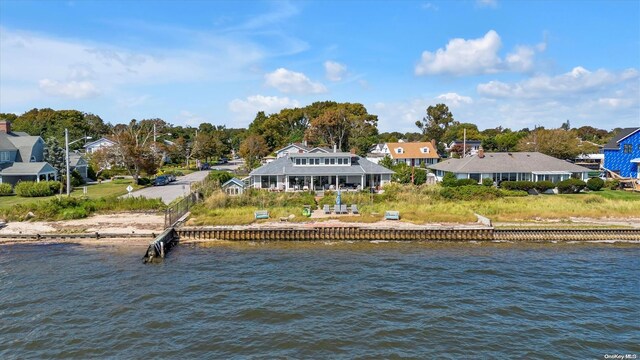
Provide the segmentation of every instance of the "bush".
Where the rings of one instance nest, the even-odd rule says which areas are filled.
[[[493,186],[493,179],[491,178],[485,178],[483,179],[482,180],[482,185],[488,187]]]
[[[550,181],[539,181],[534,183],[534,189],[541,193],[543,193],[547,191],[548,190],[555,188],[555,185]]]
[[[478,185],[478,181],[474,179],[458,179],[455,184],[454,186],[457,187],[467,186],[474,185]]]
[[[586,185],[589,190],[594,191],[598,191],[604,186],[604,182],[602,179],[595,177],[593,178],[591,178],[588,180]]]
[[[499,189],[492,187],[470,185],[465,186],[449,187],[441,188],[440,194],[444,199],[451,200],[460,200],[464,201],[475,200],[491,200],[503,196],[503,194]]]
[[[150,178],[144,177],[139,177],[137,183],[139,185],[143,186],[150,185],[152,181]]]
[[[229,173],[225,171],[211,171],[207,176],[207,180],[213,181],[214,182],[218,182],[220,186],[229,180],[230,180],[234,177]]]
[[[87,177],[92,180],[95,181],[98,179],[95,171],[93,167],[92,166],[88,166],[87,171]]]
[[[61,184],[57,181],[43,181],[39,182],[29,181],[19,181],[15,187],[15,191],[18,196],[25,197],[41,197],[54,195],[60,188]]]
[[[6,183],[0,183],[0,196],[4,196],[11,195],[13,194],[13,190],[11,185]]]
[[[504,181],[500,183],[500,187],[506,190],[513,190],[528,191],[535,188],[535,183],[531,181]]]
[[[452,187],[456,186],[457,180],[456,175],[452,173],[445,173],[444,177],[443,175],[442,186],[447,187]]]
[[[572,178],[562,181],[557,184],[558,192],[564,194],[573,194],[578,193],[583,190],[586,186],[585,182],[581,180]]]
[[[618,189],[620,185],[620,183],[618,179],[610,179],[605,182],[605,186],[609,189],[614,190]]]
[[[80,173],[76,170],[74,169],[71,173],[71,186],[74,187],[78,187],[85,184],[86,183],[84,179]]]

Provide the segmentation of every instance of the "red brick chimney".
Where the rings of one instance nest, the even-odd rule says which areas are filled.
[[[10,133],[11,131],[11,124],[9,121],[3,120],[1,121],[0,122],[0,133]]]

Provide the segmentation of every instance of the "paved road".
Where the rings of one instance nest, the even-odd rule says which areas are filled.
[[[185,176],[177,177],[176,181],[163,186],[152,186],[132,192],[131,195],[136,197],[141,196],[148,198],[160,198],[165,204],[169,204],[174,200],[189,193],[191,183],[203,180],[209,172],[207,171],[198,171]]]

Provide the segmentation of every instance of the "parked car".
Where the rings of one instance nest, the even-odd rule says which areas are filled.
[[[168,184],[169,183],[169,179],[168,176],[164,175],[159,175],[161,176],[157,176],[154,182],[154,186],[163,186]]]
[[[177,181],[176,180],[176,176],[173,174],[167,174],[169,175],[165,175],[168,177],[168,181],[171,182]]]

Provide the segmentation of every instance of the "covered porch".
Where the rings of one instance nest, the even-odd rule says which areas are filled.
[[[34,181],[38,182],[43,181],[58,180],[57,175],[57,170],[47,163],[14,163],[13,165],[0,171],[0,183],[7,183],[14,185],[20,181]]]
[[[271,191],[318,191],[337,190],[338,188],[342,190],[360,190],[373,187],[377,189],[383,184],[391,180],[390,175],[386,174],[356,174],[352,175],[256,175],[251,177],[253,188],[263,189],[267,189]]]

